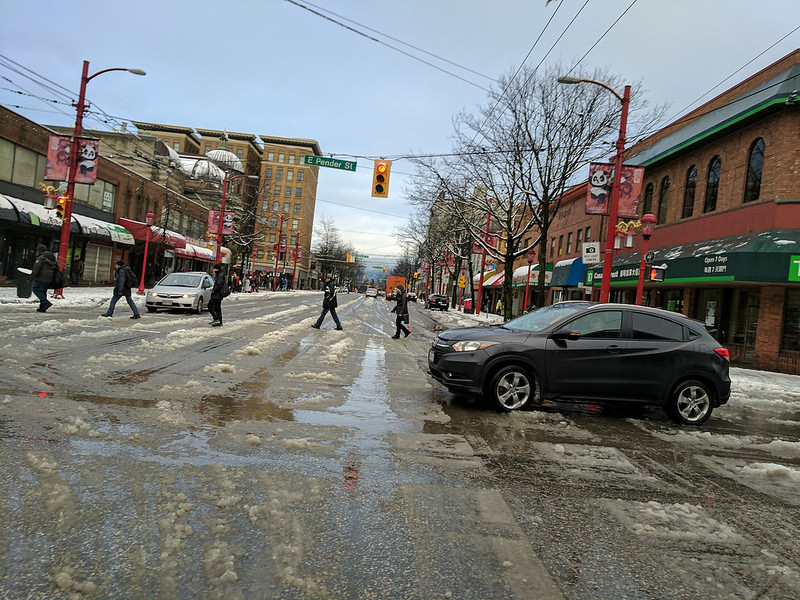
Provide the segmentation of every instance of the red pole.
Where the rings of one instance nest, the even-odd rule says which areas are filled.
[[[253,282],[255,279],[255,265],[257,254],[257,250],[255,247],[252,252],[252,260],[251,281],[251,289],[252,291]]]
[[[273,278],[273,291],[277,290],[276,289],[277,283],[277,271],[279,262],[280,246],[280,242],[282,235],[283,216],[279,216],[280,222],[279,233],[275,247],[276,251],[276,255],[274,271]]]
[[[75,174],[77,169],[79,149],[79,137],[82,132],[82,121],[85,109],[85,97],[86,85],[89,79],[88,74],[89,62],[84,60],[78,101],[75,105],[77,112],[69,158],[69,162],[64,220],[61,227],[58,257],[58,265],[61,272],[65,271],[69,243],[75,183]],[[56,297],[63,297],[63,289],[58,289],[53,291]]]
[[[617,149],[611,195],[610,209],[607,232],[606,247],[603,265],[601,286],[599,302],[604,303],[609,302],[611,273],[614,250],[614,240],[616,232],[620,188],[621,184],[621,175],[625,145],[625,138],[631,86],[625,85],[624,94],[621,99],[622,110],[618,140],[615,145]]]
[[[486,250],[485,246],[482,250],[481,266],[479,280],[479,287],[475,311],[476,316],[480,312],[483,284],[483,279],[486,257]],[[491,214],[488,212],[484,240],[488,245],[488,237],[490,225]]]
[[[223,226],[225,215],[225,208],[228,184],[228,178],[229,174],[227,170],[224,173],[222,194],[218,228],[218,235],[216,257],[215,263],[220,263],[221,251],[223,240]]]
[[[642,218],[642,227],[643,245],[641,255],[639,273],[637,284],[636,301],[636,305],[641,305],[643,297],[643,287],[645,271],[647,267],[647,263],[646,258],[648,245],[650,237],[657,219],[652,213],[646,213]]]
[[[296,243],[294,261],[293,271],[293,275],[291,285],[291,290],[295,290],[295,279],[296,275],[297,265],[299,250],[299,240],[300,234],[298,233],[296,237]]]
[[[529,266],[528,270],[526,283],[525,300],[525,305],[523,310],[527,311],[528,305],[529,292],[529,288],[531,268],[532,261],[530,259],[529,262]]]
[[[147,231],[146,235],[146,239],[142,269],[139,287],[136,295],[144,295],[145,283],[145,276],[151,231],[154,215],[151,211],[146,216]]]

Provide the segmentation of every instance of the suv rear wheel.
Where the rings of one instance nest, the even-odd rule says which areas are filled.
[[[675,422],[688,425],[699,425],[705,422],[710,416],[713,409],[711,396],[706,385],[698,380],[688,380],[679,384],[674,390],[665,407],[667,413]]]
[[[537,384],[535,379],[520,366],[512,365],[500,369],[493,377],[487,390],[489,398],[501,411],[508,412],[521,409],[537,394]]]

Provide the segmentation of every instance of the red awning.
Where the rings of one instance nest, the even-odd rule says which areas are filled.
[[[186,248],[186,238],[181,234],[155,226],[149,226],[151,231],[150,241],[158,243],[163,241],[166,246],[178,249],[182,249]],[[120,217],[119,224],[131,232],[136,240],[145,241],[147,237],[148,224]]]
[[[502,286],[504,282],[505,271],[494,275],[488,278],[484,283],[484,287]]]

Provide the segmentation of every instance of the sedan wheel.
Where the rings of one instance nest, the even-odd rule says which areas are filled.
[[[523,408],[529,401],[535,391],[536,386],[535,382],[525,370],[517,366],[510,366],[502,369],[493,377],[489,390],[489,396],[501,411],[511,411]]]
[[[203,310],[204,306],[204,302],[202,297],[201,296],[198,300],[196,310],[195,312],[198,314],[201,314]]]
[[[710,395],[705,384],[695,380],[690,380],[682,383],[676,388],[668,402],[666,409],[669,416],[676,422],[689,425],[699,425],[705,422],[711,415],[713,408]]]

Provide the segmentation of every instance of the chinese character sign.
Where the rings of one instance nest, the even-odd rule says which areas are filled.
[[[613,165],[605,163],[590,163],[589,184],[586,201],[586,214],[609,215],[613,175]],[[636,167],[623,165],[619,194],[618,217],[623,218],[631,218],[637,216],[644,171],[644,167]]]
[[[208,218],[208,231],[215,234],[219,233],[219,219],[220,211],[216,210],[210,210]],[[223,235],[229,235],[233,233],[234,212],[230,211],[225,211],[225,215],[222,232]]]

